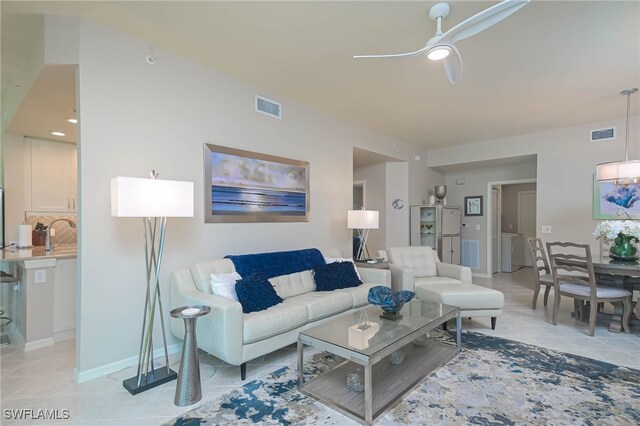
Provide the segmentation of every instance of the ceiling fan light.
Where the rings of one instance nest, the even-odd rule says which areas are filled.
[[[450,54],[451,50],[452,49],[448,46],[444,45],[439,45],[441,46],[435,46],[432,48],[427,52],[427,56],[430,60],[435,61],[441,60],[445,58]]]

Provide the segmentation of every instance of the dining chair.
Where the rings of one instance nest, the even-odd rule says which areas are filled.
[[[534,292],[532,305],[532,309],[535,310],[537,305],[537,301],[542,285],[545,285],[544,298],[544,306],[547,307],[548,297],[551,289],[554,285],[554,281],[551,272],[543,244],[541,238],[528,238],[528,246],[533,260],[534,278]]]
[[[591,253],[590,246],[585,244],[578,244],[567,242],[546,243],[554,284],[554,306],[552,318],[552,323],[557,326],[557,318],[560,304],[561,296],[566,296],[574,299],[574,305],[578,307],[575,301],[589,302],[590,306],[589,329],[589,336],[594,335],[598,304],[602,302],[623,303],[622,326],[625,332],[629,333],[629,322],[631,311],[631,292],[621,288],[598,286],[596,282]]]

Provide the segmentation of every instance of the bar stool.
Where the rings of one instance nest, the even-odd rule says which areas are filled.
[[[4,316],[5,311],[0,308],[0,346],[6,345],[10,344],[10,339],[5,333],[7,326],[12,323],[12,318]],[[0,271],[0,284],[10,284],[12,288],[14,284],[19,283],[19,279],[3,271]]]

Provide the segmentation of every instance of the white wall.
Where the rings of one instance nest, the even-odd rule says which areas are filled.
[[[162,276],[163,292],[168,295],[168,272],[197,260],[220,257],[226,254],[296,249],[305,247],[336,248],[347,254],[351,240],[346,224],[346,211],[351,208],[353,174],[352,155],[354,145],[397,158],[408,160],[414,158],[417,149],[386,137],[358,129],[282,97],[250,86],[220,73],[156,49],[157,65],[151,66],[144,61],[149,44],[88,22],[81,22],[78,102],[81,121],[79,132],[80,194],[80,316],[78,370],[83,372],[136,355],[138,347],[144,291],[142,224],[139,220],[112,218],[109,212],[109,180],[115,176],[147,176],[150,169],[159,171],[162,178],[193,181],[196,187],[195,218],[170,220]],[[204,224],[202,167],[205,142],[309,161],[311,181],[311,221],[303,223]],[[253,103],[256,92],[283,103],[284,120],[276,120],[254,112]],[[421,176],[420,180],[409,185],[411,195],[425,193],[427,183],[422,177],[431,176],[424,163],[410,162],[409,176]]]
[[[625,119],[621,119],[504,138],[453,147],[437,149],[429,151],[428,162],[429,166],[440,166],[526,155],[537,154],[537,214],[538,236],[545,241],[572,241],[582,243],[590,243],[596,253],[600,248],[592,234],[597,221],[592,220],[593,182],[596,164],[624,159]],[[631,118],[630,129],[630,159],[640,158],[640,119],[636,116]],[[619,137],[616,141],[593,143],[589,142],[590,130],[604,128],[614,125],[618,130]],[[552,226],[551,234],[541,234],[541,227],[545,225]],[[624,104],[620,111],[624,113]]]
[[[534,178],[536,177],[536,161],[531,161],[524,163],[447,172],[445,176],[445,180],[447,187],[447,204],[451,206],[457,206],[461,208],[462,222],[467,224],[466,228],[461,228],[461,240],[479,240],[480,269],[473,269],[473,273],[487,274],[487,227],[490,222],[487,206],[489,200],[487,188],[489,182]],[[483,216],[464,216],[464,200],[465,196],[483,196]],[[456,180],[464,177],[465,185],[457,185]]]
[[[370,230],[367,241],[367,247],[371,256],[376,256],[377,250],[384,249],[386,245],[385,200],[386,201],[386,163],[381,162],[358,167],[353,170],[354,175],[353,177],[354,181],[365,181],[365,206],[367,210],[375,210],[379,211],[379,220],[380,228],[376,230]]]
[[[30,174],[30,163],[29,144],[25,142],[23,136],[9,133],[5,133],[3,142],[4,150],[4,168],[3,172],[4,176],[5,218],[5,244],[18,239],[18,225],[24,223],[25,219],[25,207],[30,196],[30,189],[27,184],[28,178]]]
[[[384,208],[385,215],[383,224],[385,224],[385,244],[382,248],[404,246],[409,246],[409,213],[410,213],[408,189],[408,162],[387,162],[385,167],[386,171],[386,186]],[[401,209],[393,209],[392,204],[395,199],[401,200],[405,205]],[[376,256],[376,252],[371,252],[372,256]]]

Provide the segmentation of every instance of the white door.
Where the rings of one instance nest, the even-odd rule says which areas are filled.
[[[533,262],[529,250],[526,249],[527,239],[536,236],[536,191],[522,191],[518,193],[518,233],[522,234],[520,252],[521,258],[525,266],[532,266]]]
[[[500,192],[497,187],[492,187],[492,197],[491,201],[492,211],[491,227],[492,233],[491,249],[492,261],[492,273],[497,273],[499,270],[499,242],[498,238],[500,234],[499,223],[498,219],[500,215],[500,205],[499,201],[500,197]]]

